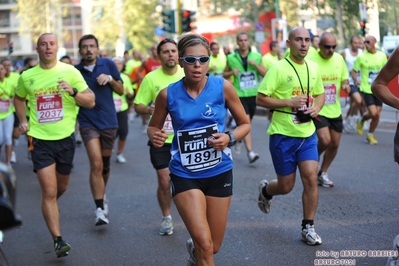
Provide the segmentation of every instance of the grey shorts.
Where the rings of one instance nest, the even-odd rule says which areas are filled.
[[[117,133],[117,129],[112,129],[98,130],[97,128],[93,127],[82,127],[84,128],[80,128],[80,133],[83,141],[85,145],[92,139],[96,138],[100,138],[101,148],[103,150],[112,150],[113,148]]]

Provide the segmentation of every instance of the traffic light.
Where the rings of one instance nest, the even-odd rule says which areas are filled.
[[[162,11],[162,15],[163,29],[165,32],[173,33],[176,33],[175,20],[175,11],[173,10],[164,10],[166,11]]]
[[[366,20],[362,20],[360,23],[360,34],[361,36],[365,36],[366,34]]]
[[[9,42],[8,45],[8,53],[11,54],[13,53],[13,42]]]
[[[195,11],[185,10],[181,10],[181,16],[182,28],[182,32],[189,32],[195,29],[196,29],[195,24],[196,19],[194,17],[196,13]]]

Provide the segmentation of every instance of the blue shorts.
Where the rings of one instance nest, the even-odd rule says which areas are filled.
[[[310,160],[318,161],[318,152],[317,145],[316,132],[307,138],[302,138],[290,137],[278,134],[270,135],[269,148],[271,154],[274,167],[277,175],[284,176],[294,173],[296,170],[298,162]]]

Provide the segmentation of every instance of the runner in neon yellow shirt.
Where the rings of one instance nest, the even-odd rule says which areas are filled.
[[[176,82],[184,77],[184,72],[178,63],[178,54],[177,45],[175,41],[171,39],[165,39],[157,45],[157,50],[162,66],[146,75],[141,83],[140,88],[134,100],[135,109],[138,114],[145,115],[152,115],[154,111],[154,107],[155,100],[159,92],[170,84]],[[169,162],[171,158],[170,150],[173,137],[174,137],[172,123],[170,115],[168,115],[164,124],[164,129],[168,135],[168,137],[163,147],[157,149],[149,140],[151,163],[156,170],[158,181],[157,196],[163,217],[159,234],[162,235],[169,235],[173,234],[173,223],[170,211],[171,199],[169,176]]]
[[[59,217],[59,210],[57,200],[67,189],[76,145],[73,136],[76,118],[76,104],[88,108],[94,107],[95,102],[93,93],[88,87],[79,71],[73,67],[57,60],[58,42],[54,34],[46,33],[39,37],[36,48],[40,61],[39,65],[23,72],[20,77],[15,97],[16,112],[20,120],[19,128],[22,134],[28,133],[29,142],[34,170],[37,174],[42,192],[42,212],[48,228],[53,239],[56,256],[61,257],[68,255],[71,247],[61,236]],[[29,127],[26,118],[26,101],[30,102],[30,114]]]
[[[6,71],[5,75],[5,79],[7,79],[12,85],[14,89],[14,92],[18,84],[19,74],[11,71],[12,63],[11,65],[11,61],[9,58],[5,58],[1,60],[1,62],[4,66]],[[14,123],[13,128],[12,137],[13,147],[20,135],[18,127],[19,127],[19,120],[15,112],[15,108],[13,104],[12,104],[11,108],[12,108],[14,119]],[[17,156],[12,146],[11,159],[11,163],[16,163],[17,161]]]
[[[265,54],[262,58],[262,62],[267,72],[270,69],[273,64],[279,61],[279,57],[280,47],[277,41],[271,41],[269,46],[270,50],[269,52]]]
[[[371,121],[368,134],[365,141],[374,146],[379,143],[374,136],[375,129],[377,128],[382,108],[382,101],[372,94],[371,85],[381,69],[387,61],[387,56],[383,52],[377,51],[375,47],[376,39],[372,36],[366,36],[364,43],[366,51],[357,57],[354,64],[351,74],[356,85],[360,85],[357,79],[356,71],[360,70],[361,76],[360,90],[363,94],[364,101],[368,111],[357,121],[357,132],[359,135],[363,135],[363,122],[371,118]]]
[[[29,121],[29,128],[28,135],[35,138],[43,140],[59,140],[68,137],[73,133],[76,120],[76,100],[70,95],[63,93],[58,84],[60,80],[68,80],[71,86],[81,92],[87,89],[87,84],[77,70],[71,65],[60,62],[49,69],[43,68],[39,65],[29,70],[23,72],[19,81],[17,92],[17,96],[21,98],[26,98],[29,102],[30,106]]]
[[[132,88],[132,83],[129,76],[121,72],[124,67],[124,58],[116,57],[112,59],[116,65],[121,77],[123,81],[124,92],[122,96],[117,93],[113,91],[113,96],[115,108],[117,113],[118,127],[117,136],[118,140],[117,149],[116,162],[121,163],[126,163],[126,160],[123,154],[124,149],[128,132],[128,113],[129,105],[126,99],[133,99],[134,95],[133,86]]]
[[[279,61],[280,45],[275,41],[271,41],[269,46],[270,52],[266,53],[262,58],[262,62],[267,72],[270,68],[271,68],[273,64]],[[268,115],[268,119],[270,123],[272,116],[272,114],[269,110]]]
[[[132,73],[134,68],[138,67],[142,64],[141,57],[140,53],[136,50],[133,50],[132,54],[132,58],[126,62],[125,71],[125,72],[129,77]]]
[[[220,52],[219,44],[213,41],[210,45],[211,50],[212,54],[210,58],[209,69],[209,73],[215,76],[222,77],[223,77],[223,72],[225,68],[227,63],[227,59],[225,55],[221,53]]]
[[[270,213],[272,196],[286,194],[294,188],[297,167],[304,187],[302,196],[303,212],[301,239],[309,245],[318,245],[322,243],[320,236],[315,232],[314,221],[318,201],[317,178],[318,157],[315,127],[311,119],[316,118],[324,103],[324,90],[317,64],[305,58],[309,49],[310,41],[309,31],[302,27],[296,27],[290,31],[286,44],[290,49],[290,56],[276,63],[267,73],[260,86],[256,101],[258,105],[270,109],[274,109],[272,121],[268,129],[270,136],[269,147],[277,177],[273,181],[261,180],[258,186],[258,206],[263,213]]]
[[[14,122],[13,99],[15,92],[15,88],[14,84],[11,79],[5,77],[6,69],[4,65],[0,63],[0,142],[3,147],[4,143],[6,158],[6,162],[9,167],[11,167],[12,143],[12,138]]]
[[[325,32],[320,37],[320,41],[319,52],[313,55],[308,55],[306,58],[317,63],[322,77],[325,93],[325,102],[323,107],[319,113],[319,120],[314,120],[317,131],[318,143],[318,149],[319,159],[324,154],[322,162],[319,168],[318,177],[318,184],[324,187],[334,187],[333,183],[328,177],[327,172],[337,153],[343,129],[343,124],[340,100],[340,93],[341,87],[346,93],[350,92],[349,78],[347,67],[345,61],[341,55],[335,52],[336,44],[336,39],[334,34]]]

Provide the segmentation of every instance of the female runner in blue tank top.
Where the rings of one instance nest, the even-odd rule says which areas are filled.
[[[188,265],[214,265],[213,254],[217,253],[222,243],[227,222],[228,212],[232,194],[233,177],[232,172],[233,164],[231,147],[237,141],[242,139],[250,130],[250,124],[236,92],[231,83],[221,78],[207,74],[209,62],[210,50],[208,41],[201,36],[194,34],[188,34],[182,36],[178,43],[179,63],[184,70],[186,76],[179,81],[170,85],[159,93],[155,103],[155,109],[147,130],[150,139],[155,147],[161,147],[167,138],[163,125],[168,112],[171,116],[175,135],[172,144],[171,152],[172,158],[169,166],[172,188],[172,195],[176,206],[186,226],[191,237],[185,244],[189,253]],[[227,107],[237,123],[237,127],[232,133],[225,132],[225,124]]]

